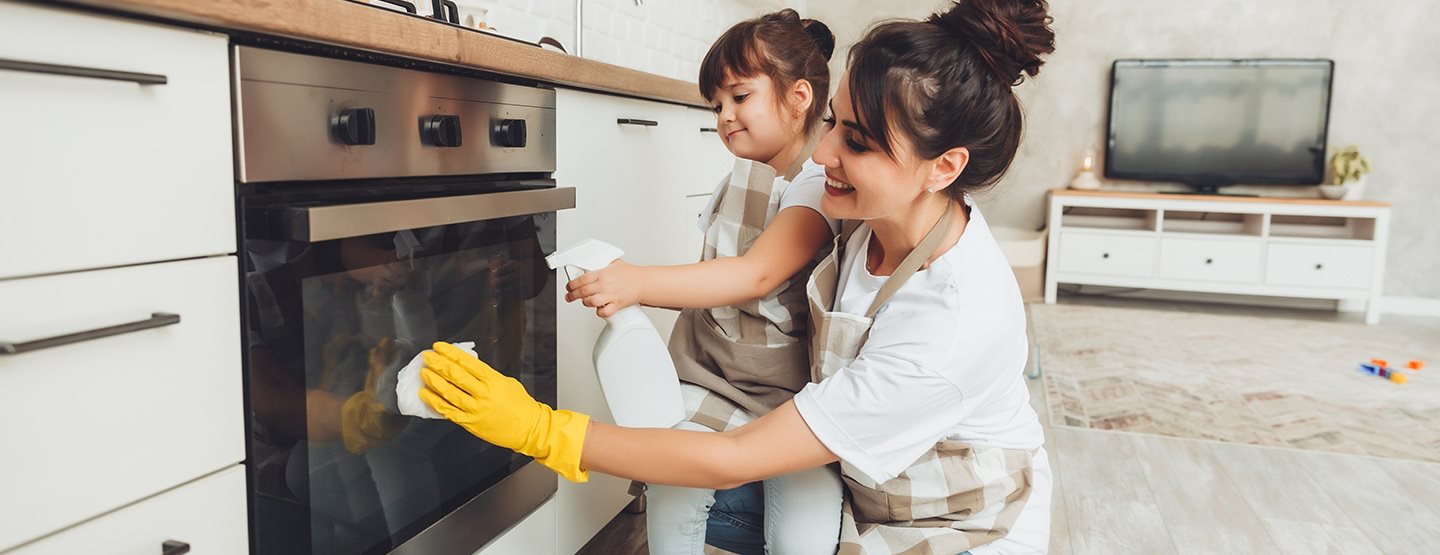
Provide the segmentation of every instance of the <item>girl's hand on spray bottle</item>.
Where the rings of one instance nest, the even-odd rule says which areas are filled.
[[[643,267],[633,265],[617,259],[604,269],[585,273],[567,283],[566,302],[573,302],[578,300],[588,307],[595,308],[597,315],[603,318],[608,317],[622,309],[641,303],[644,286],[644,272]]]

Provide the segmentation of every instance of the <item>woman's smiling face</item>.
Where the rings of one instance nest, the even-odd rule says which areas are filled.
[[[891,129],[889,136],[894,154],[893,159],[872,140],[866,125],[877,125],[885,122],[859,122],[851,103],[847,73],[841,80],[826,121],[828,128],[812,158],[826,169],[826,194],[822,201],[822,210],[828,216],[839,219],[876,219],[896,214],[912,206],[924,194],[925,168],[915,156],[907,139]]]

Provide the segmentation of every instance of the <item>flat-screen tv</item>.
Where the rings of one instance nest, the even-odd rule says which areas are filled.
[[[1323,181],[1333,60],[1150,60],[1126,59],[1114,61],[1112,68],[1104,175],[1111,178],[1183,183],[1209,194],[1226,185],[1244,184],[1315,185]]]

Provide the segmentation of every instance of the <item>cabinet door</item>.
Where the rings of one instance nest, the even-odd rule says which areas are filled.
[[[44,70],[0,70],[0,238],[0,279],[235,252],[234,187],[227,43],[226,36],[36,6],[0,2],[0,59],[110,72],[105,78],[48,72]]]
[[[687,153],[683,158],[689,167],[689,171],[695,178],[684,190],[684,195],[711,194],[719,182],[732,169],[734,156],[722,143],[716,130],[715,116],[712,112],[696,108],[686,108],[689,127],[685,130],[691,139],[687,144]]]
[[[699,221],[709,204],[712,194],[705,194],[701,195],[693,195],[685,197],[685,220],[682,224],[682,234],[684,238],[684,249],[688,254],[689,260],[694,261],[699,260],[704,246],[704,234],[698,226]]]
[[[0,550],[110,510],[241,461],[245,458],[236,259],[228,256],[0,281],[0,339],[20,343],[135,322],[132,332],[46,347],[0,356],[0,405],[6,412],[0,423],[0,442],[7,446],[0,468]]]
[[[1258,284],[1260,280],[1261,261],[1263,246],[1258,240],[1200,239],[1167,237],[1161,240],[1160,255],[1157,273],[1158,277],[1177,280]]]
[[[167,541],[190,546],[190,553],[212,555],[241,555],[250,553],[246,520],[246,488],[244,466],[234,465],[222,471],[160,494],[19,548],[11,555],[65,555],[85,553],[150,554],[167,552]]]
[[[557,183],[576,189],[576,208],[558,213],[557,247],[564,248],[590,237],[614,244],[626,252],[625,259],[634,264],[671,264],[682,262],[683,238],[677,231],[684,217],[682,189],[690,175],[682,173],[686,139],[692,139],[684,107],[564,89],[557,91]],[[601,421],[611,421],[611,414],[601,392],[592,361],[593,344],[604,323],[583,305],[563,303],[567,272],[559,271],[557,328],[558,406],[586,413]],[[588,484],[561,481],[556,500],[557,552],[571,554],[581,547],[629,502],[629,481],[593,473]],[[658,310],[646,310],[663,336],[668,336],[674,316]]]

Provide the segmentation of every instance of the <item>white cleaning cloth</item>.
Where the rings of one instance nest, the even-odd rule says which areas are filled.
[[[425,386],[419,373],[423,365],[423,352],[414,357],[398,374],[396,387],[397,403],[400,413],[404,415],[433,419],[444,419],[445,417],[431,408],[423,402],[419,396],[419,391]],[[473,356],[479,357],[474,350],[474,342],[460,342],[453,345]]]

